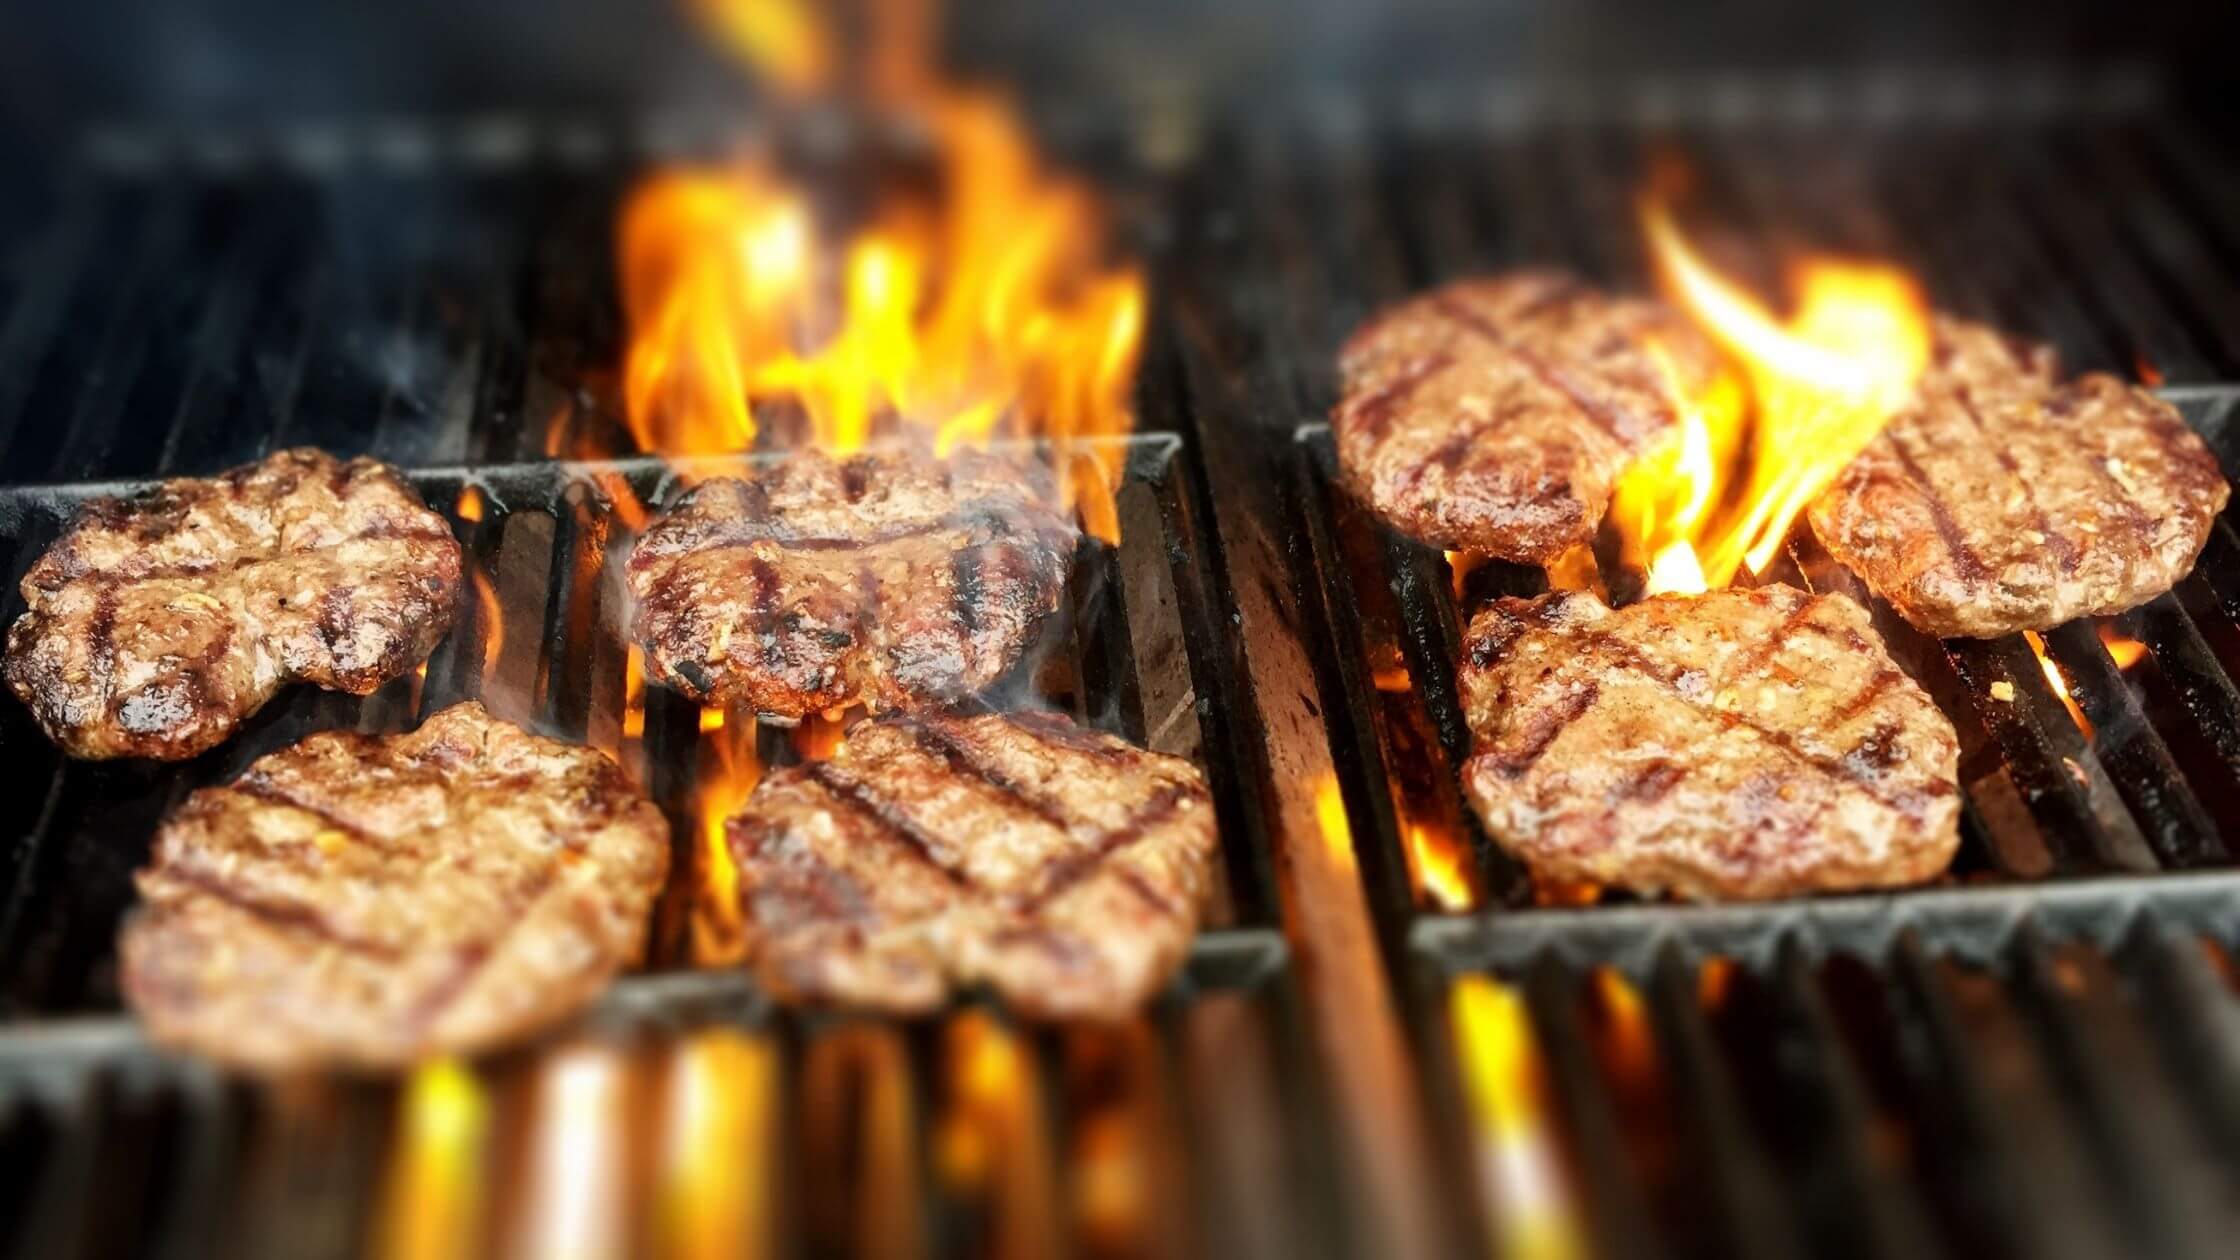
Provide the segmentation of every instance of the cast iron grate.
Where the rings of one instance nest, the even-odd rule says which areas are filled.
[[[982,699],[992,705],[1049,707],[1207,766],[1226,845],[1212,910],[1183,975],[1144,1017],[1113,1028],[1021,1029],[980,1001],[938,1018],[894,1023],[773,1012],[736,968],[694,971],[693,894],[704,859],[695,795],[727,730],[658,685],[630,698],[619,563],[634,539],[631,506],[673,499],[680,474],[660,459],[455,467],[408,474],[432,505],[446,511],[470,557],[458,624],[425,668],[364,699],[298,688],[283,694],[227,745],[180,766],[73,762],[56,755],[14,703],[0,720],[23,782],[44,781],[6,803],[10,848],[0,943],[10,1021],[0,1027],[0,1131],[25,1255],[97,1254],[250,1240],[287,1255],[348,1251],[386,1227],[383,1182],[412,1151],[413,1107],[395,1087],[339,1082],[256,1090],[148,1048],[116,1009],[113,939],[156,820],[187,793],[314,729],[397,730],[458,699],[479,698],[505,716],[607,749],[634,768],[675,825],[671,886],[655,916],[645,974],[624,980],[580,1025],[532,1048],[466,1067],[494,1116],[473,1193],[489,1197],[529,1176],[541,1141],[566,1141],[568,1080],[580,1076],[620,1095],[662,1097],[699,1044],[731,1038],[730,1057],[760,1064],[751,1108],[786,1118],[756,1168],[764,1201],[793,1203],[790,1214],[754,1223],[770,1243],[838,1244],[859,1227],[946,1254],[989,1242],[1156,1248],[1189,1239],[1275,1253],[1321,1245],[1295,1197],[1321,1173],[1312,1072],[1264,858],[1238,818],[1236,760],[1222,750],[1207,601],[1191,475],[1172,436],[1118,440],[1101,452],[1124,470],[1110,504],[1119,542],[1086,537],[1060,608],[1027,661]],[[142,483],[84,483],[0,491],[11,587],[2,616],[22,611],[12,583],[87,497],[135,491]],[[585,1140],[630,1152],[660,1142],[660,1121],[620,1107]],[[760,727],[748,752],[768,766],[804,756],[806,733]],[[1136,1177],[1156,1211],[1114,1210],[1081,1182]],[[513,1200],[489,1200],[491,1238],[519,1237],[539,1219]],[[616,1235],[635,1246],[658,1214],[620,1189]],[[616,1156],[618,1177],[657,1176],[639,1156]],[[1018,1132],[973,1135],[993,1107]],[[702,475],[737,465],[728,459],[695,462]],[[944,1145],[988,1143],[975,1157]],[[846,1175],[820,1179],[821,1158]]]

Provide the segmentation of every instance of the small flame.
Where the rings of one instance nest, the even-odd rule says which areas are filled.
[[[1603,1023],[1602,1047],[1610,1072],[1620,1081],[1636,1084],[1650,1080],[1658,1070],[1655,1041],[1643,1000],[1636,989],[1614,968],[1603,966],[1594,971],[1594,986]]]
[[[2023,636],[2034,654],[2047,681],[2067,710],[2073,722],[2088,740],[2094,736],[2094,727],[2072,695],[2062,670],[2048,652],[2042,637],[2035,631],[2024,631]]]
[[[490,576],[481,565],[472,563],[467,565],[482,621],[483,647],[482,676],[486,681],[494,675],[504,644],[504,621],[502,605]]]
[[[375,1255],[399,1260],[453,1257],[463,1259],[479,1254],[491,1105],[486,1093],[471,1071],[455,1059],[443,1058],[422,1065],[412,1073],[399,1113],[399,1126],[382,1211],[376,1221]]]
[[[1725,1005],[1734,983],[1735,968],[1731,959],[1719,955],[1704,959],[1698,973],[1698,1002],[1706,1010],[1716,1011]]]
[[[463,487],[457,501],[455,513],[462,520],[470,522],[480,522],[484,517],[484,498],[478,487],[470,484]]]
[[[1605,593],[1598,561],[1591,546],[1583,544],[1572,547],[1558,556],[1545,568],[1550,589],[1558,591],[1592,591]]]
[[[779,93],[798,97],[825,87],[836,73],[837,55],[817,14],[802,0],[690,0],[696,16],[755,69],[772,80]]]
[[[767,1036],[720,1028],[694,1035],[673,1054],[667,1086],[666,1132],[656,1216],[660,1244],[655,1253],[680,1260],[714,1260],[718,1257],[762,1257],[773,1253],[769,1228],[773,1191],[778,1052]]]
[[[533,1095],[536,1121],[522,1174],[525,1178],[517,1221],[522,1255],[621,1255],[626,1222],[624,1196],[627,1187],[629,1075],[627,1058],[617,1049],[582,1043],[556,1051],[543,1059]]]
[[[642,741],[645,733],[645,672],[642,648],[633,642],[628,648],[625,665],[624,707],[622,719],[622,733],[625,741]]]
[[[2149,651],[2144,643],[2127,637],[2111,627],[2104,626],[2099,629],[2099,636],[2111,659],[2119,671],[2129,671]]]
[[[1350,869],[1356,864],[1356,857],[1349,819],[1341,788],[1334,774],[1325,774],[1317,784],[1314,793],[1316,816],[1324,844],[1331,857]]]
[[[971,1011],[949,1022],[946,1039],[948,1087],[934,1145],[935,1171],[956,1197],[984,1205],[995,1232],[990,1254],[1023,1256],[1048,1254],[1056,1245],[1057,1224],[1050,1212],[1056,1193],[1047,1126],[1042,1122],[1040,1099],[1028,1051],[1016,1034],[982,1011]]]
[[[745,946],[737,867],[727,841],[726,824],[745,805],[763,771],[756,753],[757,722],[750,718],[732,723],[721,709],[703,708],[699,715],[700,741],[699,781],[693,802],[700,836],[698,896],[692,918],[693,957],[703,967],[741,961]]]
[[[1492,1209],[1495,1254],[1553,1259],[1586,1254],[1584,1226],[1563,1163],[1539,1047],[1524,999],[1515,989],[1485,977],[1469,975],[1450,989],[1449,1004],[1455,1048],[1474,1133],[1479,1184]]]
[[[1929,359],[1927,303],[1913,280],[1895,267],[1815,258],[1796,269],[1797,308],[1783,321],[1698,257],[1656,200],[1643,206],[1643,225],[1671,295],[1743,369],[1740,377],[1722,371],[1700,390],[1688,390],[1666,347],[1646,346],[1680,402],[1680,430],[1631,467],[1615,489],[1612,518],[1622,536],[1626,561],[1648,575],[1647,592],[1699,592],[1731,583],[1741,568],[1762,573],[1778,552],[1793,519],[1875,435],[1910,395]]]
[[[1451,551],[1443,552],[1450,570],[1454,596],[1459,603],[1465,600],[1468,575],[1482,562],[1482,557],[1470,553]]]
[[[1430,896],[1443,911],[1456,912],[1467,910],[1476,902],[1476,895],[1470,872],[1469,849],[1460,836],[1419,824],[1410,824],[1407,831],[1409,858],[1419,889]]]

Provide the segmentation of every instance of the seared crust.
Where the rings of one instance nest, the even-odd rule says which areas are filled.
[[[1046,1018],[1125,1017],[1152,995],[1181,961],[1193,937],[1215,850],[1213,811],[1200,772],[1181,759],[1140,749],[1052,714],[894,718],[858,723],[831,760],[779,770],[764,779],[726,832],[739,872],[749,946],[763,983],[782,997],[907,1012],[932,1010],[959,987],[986,983],[1019,1011]]]
[[[710,481],[694,489],[646,531],[627,562],[627,577],[636,605],[634,628],[656,678],[703,703],[747,708],[788,719],[861,701],[877,709],[908,709],[969,695],[1008,671],[1057,602],[1078,533],[1056,509],[1047,481],[1010,462],[968,450],[944,460],[904,447],[838,458],[810,449],[761,468],[749,478]]]
[[[2102,373],[2062,383],[2050,349],[2012,340],[1983,327],[1944,318],[1937,324],[1933,360],[1912,401],[1811,505],[1808,519],[1827,549],[1910,621],[1931,635],[1989,638],[2125,610],[2166,591],[2190,570],[2229,494],[2215,458],[2168,402]]]
[[[197,791],[163,823],[150,864],[136,876],[144,904],[127,922],[120,941],[123,990],[152,1039],[257,1072],[322,1067],[398,1069],[430,1054],[480,1051],[554,1024],[597,994],[642,948],[645,918],[667,872],[669,828],[610,760],[593,750],[531,735],[468,702],[440,712],[411,734],[378,737],[330,730],[259,760],[231,785]]]
[[[1624,468],[1679,421],[1673,382],[1649,346],[1657,346],[1688,397],[1700,391],[1718,370],[1711,343],[1671,309],[1653,300],[1605,295],[1558,271],[1525,271],[1457,281],[1386,310],[1353,334],[1340,353],[1341,396],[1331,418],[1340,468],[1351,490],[1394,528],[1433,545],[1539,564],[1593,537],[1608,506],[1613,484]]]
[[[1928,697],[1884,652],[1863,609],[1847,598],[1774,587],[1653,598],[1614,612],[1586,592],[1501,600],[1477,614],[1470,626],[1461,683],[1475,751],[1463,769],[1464,783],[1493,837],[1543,877],[1701,899],[1764,899],[1809,892],[1898,886],[1935,878],[1957,847],[1956,735]]]
[[[461,550],[446,524],[392,468],[364,457],[343,462],[320,450],[295,448],[211,478],[174,479],[134,498],[93,500],[22,579],[28,611],[9,629],[5,678],[51,739],[77,757],[185,758],[215,746],[291,680],[364,695],[414,667],[450,629],[461,575]]]

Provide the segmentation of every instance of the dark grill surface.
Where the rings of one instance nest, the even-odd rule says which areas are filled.
[[[398,461],[456,526],[478,577],[426,672],[364,700],[291,690],[230,743],[186,766],[64,763],[12,701],[0,701],[0,739],[17,790],[0,800],[0,1220],[19,1255],[411,1252],[393,1204],[445,1157],[479,1241],[570,1223],[626,1249],[782,1253],[1447,1254],[1575,1241],[1618,1254],[2218,1255],[2240,1221],[2240,1011],[2230,950],[2240,929],[2240,538],[2221,522],[2196,575],[2139,611],[2045,636],[2089,734],[2055,694],[2028,642],[1937,645],[1882,612],[1881,629],[1961,730],[1968,808],[1956,877],[1933,890],[1772,906],[1678,907],[1536,889],[1484,839],[1453,786],[1462,730],[1451,668],[1465,611],[1490,595],[1543,589],[1538,571],[1480,566],[1458,586],[1446,557],[1381,530],[1333,486],[1323,420],[1338,340],[1377,305],[1466,270],[1545,261],[1642,287],[1631,197],[1656,154],[1683,154],[1715,255],[1764,279],[1783,247],[1841,247],[1904,260],[1944,306],[2056,342],[2073,367],[2155,374],[2236,472],[2240,467],[2240,154],[2135,82],[2115,101],[1971,91],[1884,96],[1708,83],[1609,102],[1458,98],[1336,103],[1238,131],[1160,115],[1069,136],[1150,258],[1155,298],[1114,548],[1092,544],[1041,653],[993,698],[1056,705],[1208,767],[1228,858],[1214,926],[1155,1009],[1117,1028],[1022,1029],[987,1004],[904,1024],[772,1011],[733,969],[690,969],[697,790],[732,733],[655,687],[632,734],[618,568],[631,537],[627,500],[662,502],[674,484],[656,461],[550,462],[631,447],[619,420],[611,212],[637,164],[711,142],[688,127],[370,125],[239,136],[105,132],[59,177],[9,200],[0,270],[0,536],[11,586],[85,495],[227,466],[294,442]],[[676,823],[678,885],[657,915],[650,964],[553,1040],[464,1068],[475,1104],[463,1111],[443,1081],[250,1084],[149,1052],[117,1010],[111,944],[155,821],[187,791],[323,725],[395,730],[462,697],[623,755]],[[1846,576],[1800,544],[1774,576],[1843,589]],[[747,1203],[741,1220],[677,1224],[675,1201]],[[765,766],[800,756],[799,737],[763,727],[753,752]],[[681,1136],[730,1115],[710,1155]],[[2124,670],[2103,641],[2145,645]],[[709,1102],[706,1064],[737,1088]]]

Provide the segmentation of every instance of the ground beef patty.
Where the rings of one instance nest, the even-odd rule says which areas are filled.
[[[2168,402],[2101,373],[2062,383],[2051,349],[2010,339],[1982,327],[1943,318],[1936,328],[1931,363],[1911,402],[1811,505],[1808,519],[1828,550],[1920,629],[1941,637],[1994,637],[2130,608],[2169,589],[2190,570],[2229,494],[2215,458]]]
[[[51,738],[74,756],[184,758],[215,746],[290,680],[364,695],[412,668],[451,627],[461,575],[461,550],[445,523],[393,469],[367,458],[342,461],[314,449],[293,449],[211,478],[173,479],[140,496],[93,500],[22,579],[28,610],[9,630],[5,667],[7,681]]]
[[[196,792],[164,822],[138,883],[144,904],[126,923],[120,944],[123,990],[153,1039],[255,1071],[318,1067],[397,1068],[427,1055],[487,1049],[560,1020],[599,992],[641,950],[646,916],[666,874],[670,839],[664,819],[599,752],[528,734],[469,702],[438,713],[413,733],[379,737],[326,731],[255,762],[237,782]]]
[[[1194,933],[1216,846],[1212,806],[1199,772],[1185,760],[1146,751],[1052,715],[904,717],[858,723],[831,760],[778,770],[764,780],[728,829],[754,963],[769,989],[787,998],[904,1011],[933,1009],[959,987],[985,983],[1025,1014],[1051,1018],[1124,1016],[1156,992],[1183,957]]]
[[[1057,601],[1078,534],[1058,509],[1046,474],[970,450],[942,460],[913,447],[836,458],[810,449],[762,466],[746,478],[713,480],[694,489],[649,528],[628,560],[627,576],[636,604],[634,630],[656,677],[703,703],[748,708],[787,719],[860,701],[881,709],[905,709],[971,694],[1010,669]]]
[[[1758,899],[1820,891],[1896,886],[1931,879],[1944,870],[1957,846],[1956,735],[1925,693],[1890,660],[1856,602],[1774,586],[1689,597],[1660,596],[1614,611],[1586,592],[1497,601],[1472,619],[1461,682],[1475,751],[1463,770],[1464,783],[1494,838],[1543,877],[1700,899]]]
[[[1693,398],[1718,371],[1712,345],[1672,310],[1653,300],[1605,295],[1560,272],[1530,271],[1458,281],[1383,311],[1348,340],[1340,355],[1341,397],[1331,418],[1340,467],[1350,489],[1393,527],[1432,545],[1540,564],[1595,535],[1620,472],[1678,421],[1674,381]]]

